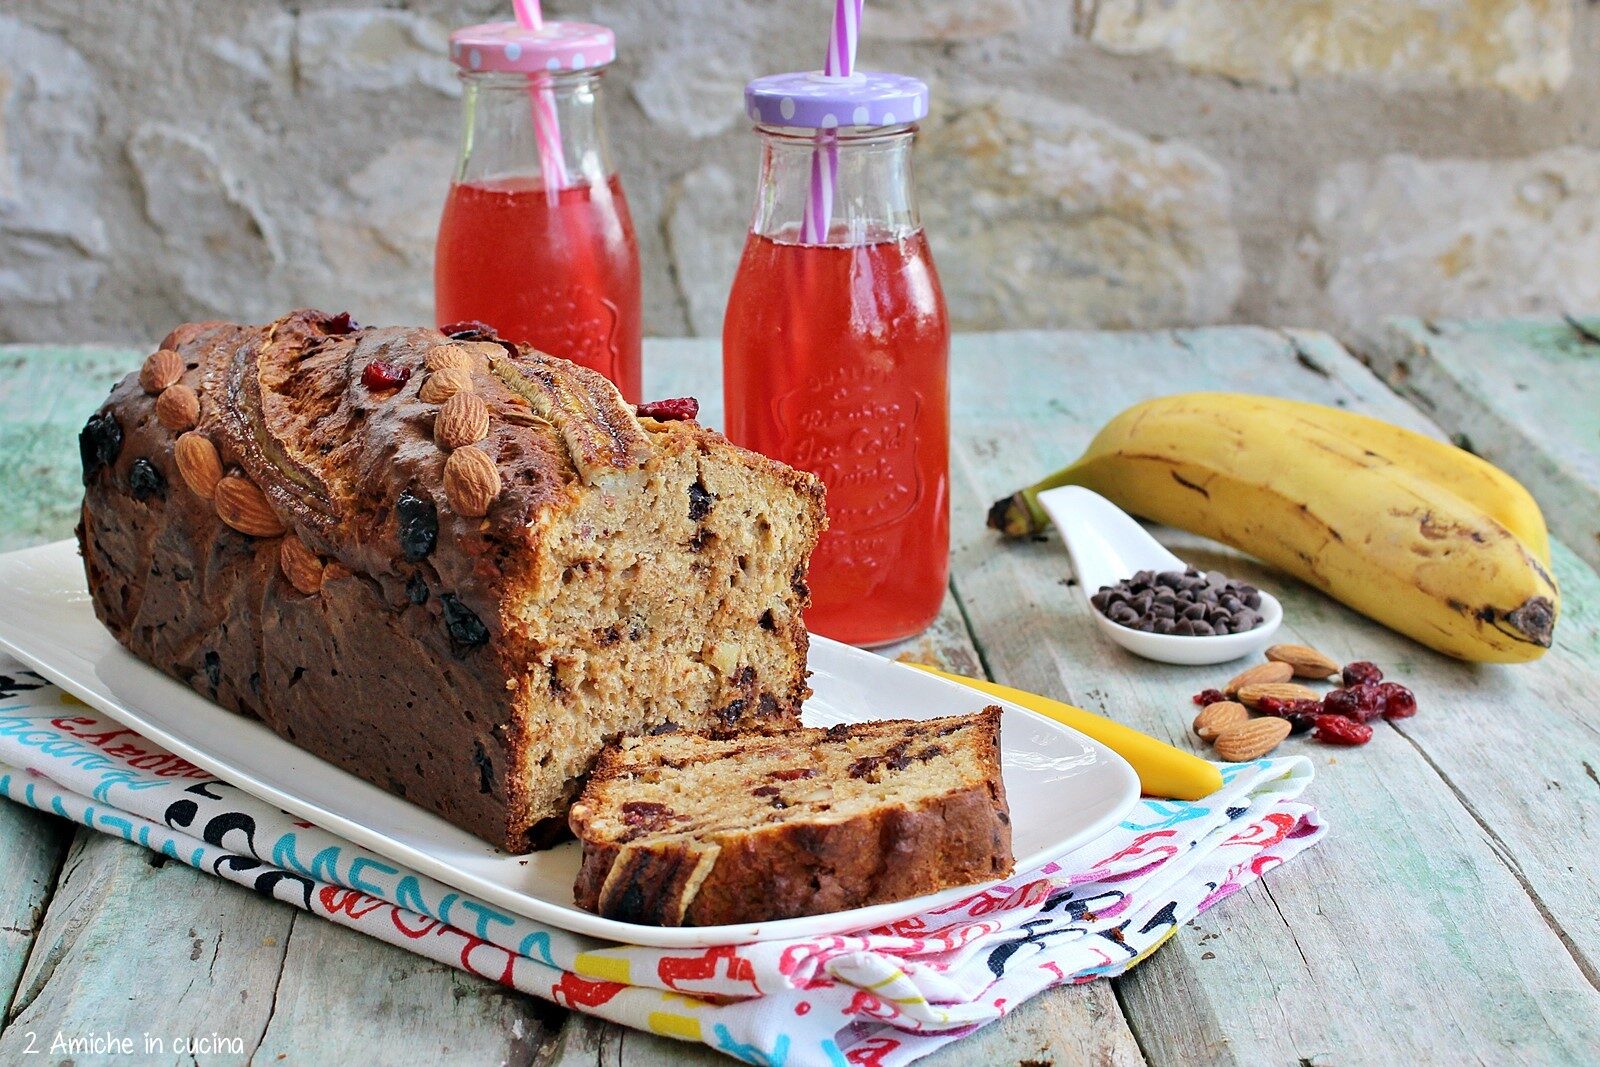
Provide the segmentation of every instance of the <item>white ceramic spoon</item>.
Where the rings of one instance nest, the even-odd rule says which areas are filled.
[[[1092,594],[1142,570],[1183,571],[1188,565],[1152,538],[1138,522],[1102,496],[1082,487],[1066,486],[1039,493],[1038,503],[1049,515],[1068,549],[1080,594],[1099,628],[1108,637],[1131,652],[1148,659],[1180,665],[1202,665],[1226,662],[1257,652],[1268,644],[1282,622],[1282,604],[1270,594],[1262,590],[1259,611],[1264,621],[1246,633],[1206,636],[1170,635],[1139,631],[1112,621],[1087,601]]]

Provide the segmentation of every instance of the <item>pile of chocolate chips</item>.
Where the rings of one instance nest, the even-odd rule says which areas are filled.
[[[1186,636],[1211,636],[1246,632],[1262,624],[1260,592],[1253,586],[1216,572],[1203,573],[1191,567],[1182,572],[1142,570],[1112,586],[1104,586],[1089,599],[1096,609],[1116,623],[1139,631]]]

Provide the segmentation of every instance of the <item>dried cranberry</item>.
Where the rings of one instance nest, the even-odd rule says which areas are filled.
[[[1406,687],[1396,682],[1384,682],[1376,687],[1381,697],[1384,717],[1390,720],[1408,718],[1416,714],[1417,704],[1414,694]]]
[[[815,776],[817,772],[814,768],[793,768],[774,772],[770,775],[774,779],[782,781],[791,781],[810,778]]]
[[[1383,700],[1377,685],[1362,685],[1331,690],[1322,698],[1325,713],[1345,716],[1360,722],[1364,722],[1380,714],[1383,709]]]
[[[1342,671],[1342,681],[1347,688],[1365,684],[1375,685],[1383,680],[1382,671],[1374,664],[1368,661],[1358,661],[1345,665]]]
[[[413,374],[411,370],[383,360],[374,360],[365,366],[362,373],[362,382],[369,390],[378,391],[395,389],[405,384]]]
[[[1203,690],[1192,697],[1193,704],[1202,707],[1227,700],[1227,696],[1220,691],[1213,688]]]
[[[354,321],[350,313],[348,311],[323,318],[317,325],[325,336],[340,336],[348,334],[360,329],[359,325]]]
[[[692,397],[679,397],[637,404],[636,412],[639,417],[647,417],[663,421],[683,421],[694,420],[698,414],[698,400]]]
[[[153,496],[163,496],[166,488],[166,480],[160,472],[148,459],[140,458],[134,461],[130,468],[128,476],[128,484],[131,495],[137,500],[144,501]]]
[[[1314,737],[1319,741],[1330,744],[1349,746],[1365,745],[1373,737],[1373,729],[1364,723],[1336,714],[1324,714],[1316,717]]]
[[[624,822],[631,826],[652,827],[658,826],[673,817],[673,811],[664,804],[648,801],[627,801],[621,807],[621,814]]]
[[[437,541],[438,531],[437,509],[432,501],[405,490],[397,499],[395,510],[398,527],[398,539],[402,553],[408,561],[418,562],[428,557],[433,551]]]
[[[1272,716],[1285,719],[1290,723],[1291,733],[1299,734],[1311,729],[1317,716],[1324,713],[1322,702],[1314,699],[1296,699],[1288,700],[1268,696],[1260,699],[1257,706],[1260,711]]]
[[[464,320],[439,327],[440,332],[454,340],[494,340],[497,336],[495,329],[491,326],[478,320]]]
[[[120,453],[124,438],[122,429],[113,414],[107,410],[91,416],[78,436],[83,473],[83,481],[86,486],[102,470],[114,463]]]
[[[462,650],[476,648],[488,642],[489,632],[478,616],[463,604],[452,594],[441,594],[439,599],[442,606],[445,625],[453,644]]]

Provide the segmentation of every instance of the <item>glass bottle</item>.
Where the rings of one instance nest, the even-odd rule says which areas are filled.
[[[469,27],[452,34],[451,49],[463,83],[463,128],[459,159],[440,222],[435,259],[435,316],[440,325],[472,320],[488,323],[504,337],[583,364],[605,374],[632,404],[640,400],[642,315],[640,267],[636,237],[622,187],[612,161],[603,123],[603,75],[615,52],[611,30],[587,24],[551,22],[534,31],[506,22]]]
[[[752,82],[746,97],[762,145],[754,218],[729,299],[723,334],[727,433],[735,442],[819,475],[826,485],[830,525],[814,554],[808,578],[814,600],[805,620],[813,632],[859,645],[878,645],[911,636],[931,624],[941,607],[948,571],[948,323],[942,292],[919,217],[913,180],[912,149],[917,120],[926,115],[927,89],[920,81],[892,75],[858,74],[853,80],[790,74]],[[831,206],[820,212],[818,198],[831,193]]]

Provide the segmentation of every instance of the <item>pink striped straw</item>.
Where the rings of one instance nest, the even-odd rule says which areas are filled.
[[[802,243],[825,244],[830,230],[834,196],[837,188],[839,159],[837,141],[833,132],[824,130],[818,134],[819,148],[813,151],[810,185],[802,221]],[[834,14],[822,73],[825,77],[848,78],[853,76],[864,0],[835,0]]]
[[[530,97],[533,107],[535,132],[540,160],[541,174],[547,198],[553,201],[559,191],[570,184],[565,161],[555,98],[546,75],[539,74],[532,77],[534,85],[530,87]],[[539,0],[512,0],[516,20],[523,29],[534,31],[542,30],[544,24]]]

